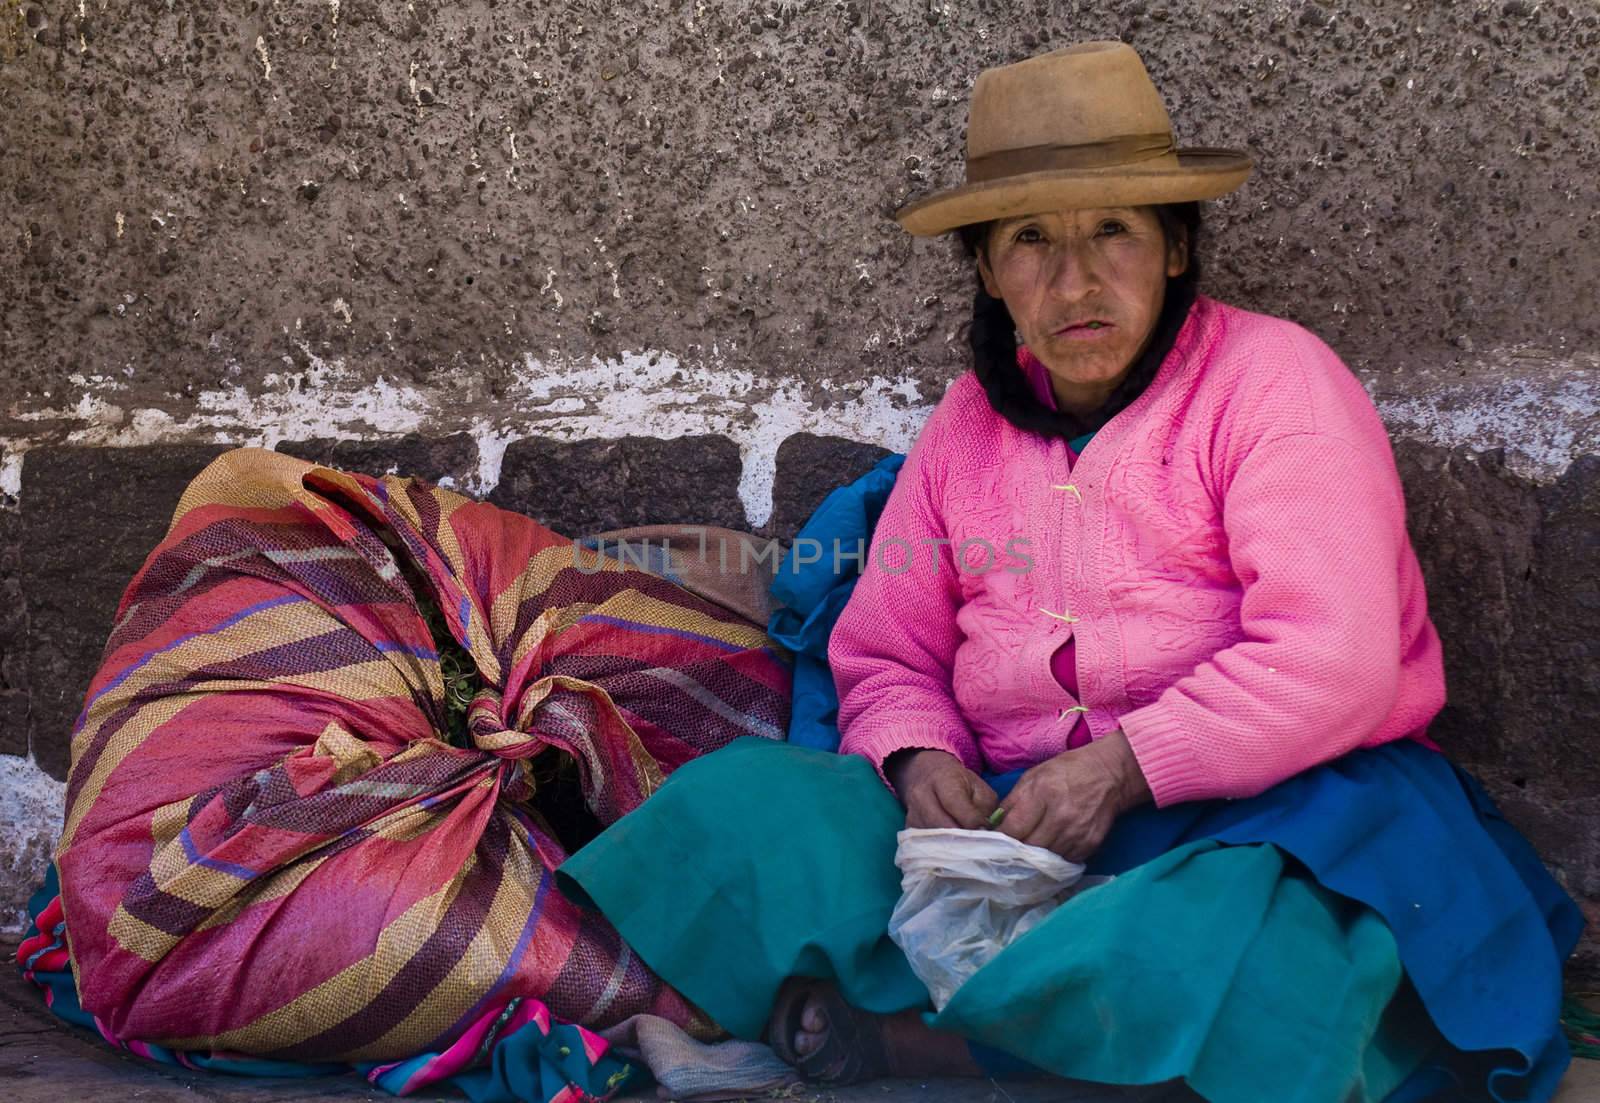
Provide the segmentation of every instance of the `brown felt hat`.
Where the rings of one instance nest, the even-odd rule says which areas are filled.
[[[981,73],[973,86],[967,134],[966,184],[907,204],[894,217],[913,235],[934,235],[968,224],[1061,209],[1156,204],[1215,198],[1239,187],[1253,170],[1252,159],[1241,151],[1205,148],[1177,149],[1167,111],[1137,52],[1122,42],[1100,41],[1079,44]]]

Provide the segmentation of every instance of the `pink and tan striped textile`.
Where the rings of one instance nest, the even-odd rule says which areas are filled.
[[[544,763],[570,754],[591,815],[607,825],[641,804],[679,764],[745,735],[783,739],[789,708],[789,665],[758,626],[657,576],[583,549],[528,519],[407,478],[354,476],[257,449],[224,454],[188,487],[167,536],[130,585],[74,734],[66,821],[57,860],[82,1004],[121,1039],[297,1060],[391,1060],[447,1045],[490,1006],[521,995],[541,999],[558,1019],[598,1028],[650,1013],[702,1034],[711,1026],[635,957],[602,918],[576,909],[555,891],[551,872],[567,854],[539,810]],[[443,683],[435,644],[405,574],[425,580],[453,638],[471,654],[484,686],[469,710],[470,747],[447,743]],[[640,869],[640,877],[679,875],[678,871]]]

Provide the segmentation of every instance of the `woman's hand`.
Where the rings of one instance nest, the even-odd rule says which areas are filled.
[[[1149,799],[1151,794],[1125,735],[1119,730],[1078,749],[1068,750],[1026,771],[1002,805],[1006,812],[997,827],[1020,841],[1048,849],[1071,861],[1084,862],[1098,850],[1119,814]]]
[[[885,764],[885,772],[907,810],[906,824],[907,828],[941,828],[950,827],[976,829],[984,827],[998,804],[998,798],[989,785],[948,752],[928,749],[897,751]]]

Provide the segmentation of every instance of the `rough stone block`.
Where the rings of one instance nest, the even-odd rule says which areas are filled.
[[[1600,526],[1600,457],[1582,457],[1556,482],[1542,488],[1505,470],[1495,453],[1481,454],[1404,442],[1396,450],[1407,492],[1411,531],[1427,583],[1430,613],[1444,642],[1449,702],[1434,726],[1440,738],[1463,761],[1491,769],[1513,782],[1535,778],[1554,794],[1600,791],[1600,762],[1592,751],[1592,724],[1600,709],[1600,681],[1594,673],[1600,649],[1600,569],[1595,552]]]
[[[1512,687],[1514,709],[1530,694],[1548,710],[1523,716],[1531,732],[1538,731],[1544,739],[1546,755],[1538,764],[1547,772],[1553,764],[1573,795],[1593,796],[1600,792],[1600,762],[1596,752],[1596,724],[1600,722],[1600,454],[1578,458],[1555,483],[1540,488],[1541,523],[1530,579],[1532,598],[1514,661],[1518,675]]]
[[[24,602],[22,582],[18,575],[20,557],[17,542],[20,518],[14,511],[0,512],[0,754],[26,755],[28,747],[27,717],[28,701],[26,676],[27,654],[27,613]]]
[[[799,433],[786,438],[778,448],[773,496],[773,512],[768,527],[770,535],[790,540],[831,490],[853,481],[890,453],[887,449],[838,437]]]
[[[14,689],[0,691],[0,755],[26,756],[28,752],[28,731],[29,697],[26,691]]]
[[[1444,642],[1449,701],[1434,725],[1442,742],[1449,742],[1451,751],[1469,760],[1504,758],[1507,748],[1501,730],[1516,718],[1506,715],[1513,675],[1507,663],[1508,650],[1526,616],[1530,575],[1541,518],[1536,486],[1506,471],[1497,456],[1404,441],[1396,447],[1396,458],[1407,493],[1409,529],[1426,579],[1430,614]]]
[[[438,438],[430,438],[412,434],[397,438],[366,441],[321,439],[278,443],[276,450],[285,454],[348,471],[377,476],[393,473],[417,477],[436,483],[448,477],[459,483],[478,466],[478,446],[469,434],[458,433]]]
[[[566,442],[547,438],[532,438],[510,444],[504,455],[500,479],[488,501],[532,517],[563,535],[575,537],[641,524],[701,524],[743,529],[748,523],[737,491],[742,470],[739,448],[729,439],[718,436],[695,436],[664,440],[641,437]]]
[[[64,778],[69,764],[70,732],[89,681],[99,661],[116,608],[129,580],[165,533],[174,508],[186,484],[225,447],[217,445],[164,445],[128,448],[42,447],[27,453],[23,469],[19,543],[22,550],[18,574],[26,604],[29,641],[26,679],[31,699],[28,742],[40,766],[53,777]]]

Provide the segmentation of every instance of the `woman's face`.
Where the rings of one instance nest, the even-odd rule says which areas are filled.
[[[1167,277],[1180,275],[1187,266],[1186,241],[1167,243],[1153,207],[1121,207],[1067,210],[997,221],[991,228],[986,246],[978,255],[980,275],[989,294],[1004,301],[1016,325],[1019,338],[1052,375],[1058,398],[1081,399],[1067,404],[1093,409],[1095,396],[1103,400],[1130,369],[1152,333],[1162,305]]]

